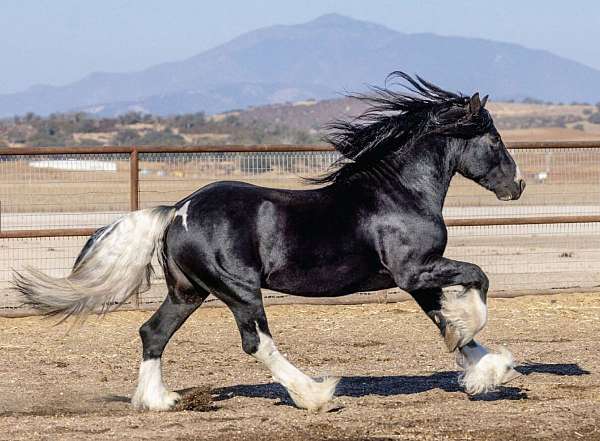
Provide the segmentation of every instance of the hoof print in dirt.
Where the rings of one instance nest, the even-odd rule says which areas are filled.
[[[204,412],[215,411],[219,409],[219,406],[215,405],[212,396],[212,389],[209,387],[196,387],[198,388],[193,388],[183,393],[181,398],[173,408],[172,411],[187,411]]]

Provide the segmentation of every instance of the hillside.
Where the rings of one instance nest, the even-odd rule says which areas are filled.
[[[80,113],[56,115],[46,118],[31,114],[10,119],[0,120],[0,146],[17,148],[25,146],[102,145],[204,145],[227,144],[312,144],[320,142],[326,123],[337,118],[349,118],[360,113],[364,108],[364,103],[349,99],[319,101],[303,101],[290,104],[261,106],[242,111],[227,112],[208,116],[201,113],[162,117],[132,112],[113,118],[100,118]],[[587,105],[552,105],[493,102],[487,105],[505,140],[533,140],[600,139],[600,108]]]

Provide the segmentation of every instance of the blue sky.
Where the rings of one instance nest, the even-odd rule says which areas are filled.
[[[518,43],[531,48],[545,49],[600,69],[600,1],[594,0],[526,0],[479,1],[471,0],[239,0],[136,0],[98,0],[94,1],[60,0],[1,0],[0,5],[0,93],[16,92],[35,84],[62,85],[76,80],[94,71],[109,71],[122,72],[142,69],[153,64],[183,59],[220,44],[244,32],[269,25],[301,23],[331,12],[379,23],[403,32],[433,32],[438,34],[477,37]]]

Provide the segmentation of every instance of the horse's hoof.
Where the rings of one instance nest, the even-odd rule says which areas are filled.
[[[165,390],[151,396],[146,395],[142,396],[134,395],[131,401],[133,408],[137,410],[163,411],[167,411],[172,409],[178,401],[180,401],[181,397],[178,393]]]
[[[474,348],[466,347],[460,350],[467,352],[458,356],[459,365],[465,369],[459,379],[460,383],[468,394],[473,395],[483,394],[494,391],[498,386],[514,379],[520,375],[513,367],[514,363],[512,356],[505,348],[500,347],[500,352],[496,353],[489,352],[482,345],[478,345]],[[471,353],[468,351],[477,351]]]
[[[340,377],[326,377],[319,381],[311,380],[311,382],[302,385],[302,388],[296,387],[291,387],[287,388],[290,395],[297,407],[316,412],[321,412],[331,410],[330,403],[334,395],[336,387],[340,380]]]

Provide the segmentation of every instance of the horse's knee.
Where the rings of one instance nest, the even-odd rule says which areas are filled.
[[[471,341],[476,334],[484,327],[487,321],[487,307],[484,301],[485,297],[485,293],[478,288],[470,287],[461,292],[448,292],[443,295],[442,302],[441,315],[443,318],[443,327],[442,331],[447,347],[450,352],[462,347]]]
[[[470,264],[469,270],[466,278],[471,282],[470,284],[479,290],[479,294],[482,300],[485,304],[487,297],[487,293],[489,286],[489,280],[487,276],[483,270],[478,266],[474,264]]]

